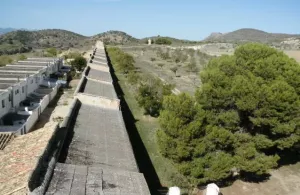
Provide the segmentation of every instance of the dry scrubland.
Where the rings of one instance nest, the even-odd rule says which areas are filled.
[[[134,56],[136,63],[134,65],[142,71],[153,75],[170,84],[175,84],[176,88],[181,92],[185,92],[193,94],[196,86],[199,86],[200,82],[198,72],[204,68],[208,61],[211,57],[206,54],[199,51],[195,51],[192,49],[187,49],[177,50],[164,47],[149,47],[124,47],[123,50],[128,53]],[[159,50],[160,50],[164,53],[168,52],[169,58],[165,59],[161,58],[158,54]],[[189,68],[189,64],[194,60],[195,65],[194,69]],[[176,74],[170,69],[177,67]],[[180,60],[176,61],[176,56],[180,56]]]

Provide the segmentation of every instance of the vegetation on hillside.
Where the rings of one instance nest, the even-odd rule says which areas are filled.
[[[93,42],[93,40],[87,37],[68,31],[64,30],[52,29],[47,29],[49,30],[29,31],[21,30],[10,32],[0,36],[0,55],[7,54],[23,53],[31,51],[33,49],[41,49],[53,47],[54,48],[66,49],[76,47],[81,48],[86,45],[90,46]]]
[[[139,40],[131,36],[124,32],[120,31],[106,31],[108,32],[101,33],[96,35],[91,38],[94,40],[100,40],[104,42],[106,44],[112,44],[110,45],[117,44],[133,43],[137,43],[138,41]]]
[[[1,57],[0,55],[0,66],[5,66],[5,65],[10,63],[14,61],[13,60],[10,56],[6,55],[2,55]]]
[[[78,71],[83,71],[84,69],[87,65],[87,61],[84,57],[80,56],[75,57],[71,62],[71,66],[73,70],[74,69]]]
[[[185,94],[166,96],[163,101],[163,108],[159,117],[161,129],[157,134],[158,143],[162,154],[175,163],[179,171],[187,177],[191,183],[195,186],[211,182],[224,182],[228,179],[238,175],[243,178],[251,176],[264,176],[271,169],[276,167],[283,151],[299,150],[300,133],[299,129],[300,121],[299,115],[300,93],[300,67],[298,63],[281,52],[264,45],[251,43],[240,46],[233,56],[223,56],[211,60],[200,76],[202,84],[196,92],[195,97]]]
[[[146,72],[143,72],[139,69],[135,68],[126,74],[118,69],[114,63],[117,63],[116,59],[120,51],[116,52],[115,50],[120,50],[115,48],[107,48],[108,55],[113,66],[116,71],[115,72],[118,78],[118,82],[120,85],[124,94],[124,97],[131,111],[134,116],[135,121],[135,125],[141,138],[143,143],[147,149],[147,153],[150,155],[151,161],[159,178],[159,181],[150,181],[153,183],[161,182],[161,186],[174,186],[187,187],[188,185],[187,181],[176,169],[173,165],[172,162],[166,159],[159,153],[158,146],[156,143],[156,131],[159,127],[158,120],[156,117],[150,117],[150,112],[148,116],[146,109],[150,109],[149,107],[139,104],[137,100],[150,103],[145,103],[151,107],[156,104],[151,103],[152,101],[156,102],[155,99],[159,99],[161,102],[161,97],[157,98],[157,91],[160,95],[163,88],[166,94],[171,94],[171,91],[167,89],[168,84],[164,83],[150,75]],[[151,167],[144,167],[144,169],[151,170]],[[147,159],[142,159],[142,161],[147,161]],[[137,91],[141,91],[140,95]],[[125,114],[130,115],[129,112]],[[161,108],[160,106],[158,113]],[[150,176],[146,174],[147,177]]]
[[[163,83],[161,80],[150,75],[145,75],[140,73],[136,71],[134,64],[135,62],[133,57],[129,54],[124,52],[120,49],[115,47],[112,47],[107,49],[109,55],[112,63],[118,72],[121,72],[127,76],[129,82],[133,87],[135,89],[136,99],[140,107],[144,108],[144,114],[157,117],[162,107],[163,96],[171,94],[174,86],[169,84]]]
[[[154,42],[156,43],[154,44],[163,45],[171,45],[172,43],[172,41],[170,39],[162,37],[157,38]]]

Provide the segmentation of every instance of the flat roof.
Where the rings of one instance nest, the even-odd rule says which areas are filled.
[[[112,82],[112,78],[110,73],[108,72],[103,71],[94,69],[92,68],[90,68],[90,69],[87,76],[90,78],[99,80],[108,82]]]
[[[59,58],[28,58],[25,60],[23,61],[30,61],[45,62],[51,62],[59,60]]]
[[[115,194],[124,195],[150,195],[150,190],[149,192],[148,186],[144,178],[143,174],[135,172],[131,172],[122,170],[117,170],[104,167],[97,167],[87,166],[73,165],[58,163],[57,162],[51,182],[48,189],[46,193],[47,195],[62,194],[72,194],[89,195],[94,194],[117,195]]]
[[[121,111],[82,104],[79,110],[75,124],[73,129],[69,129],[69,133],[67,139],[71,139],[69,147],[63,147],[62,155],[67,153],[65,164],[84,165],[102,165],[111,166],[131,171],[138,171],[138,169],[128,135],[123,120]]]
[[[17,63],[6,64],[9,65],[17,65],[22,66],[20,65],[24,66],[28,65],[35,66],[46,66],[50,63],[46,62],[37,63],[35,62],[15,62]]]
[[[17,72],[11,72],[3,73],[5,72],[0,72],[0,74],[11,75],[32,75],[35,73],[31,73]]]
[[[1,84],[0,82],[0,89],[6,89],[12,86],[11,84]]]
[[[0,83],[3,84],[13,84],[21,82],[21,81],[16,80],[18,79],[14,80],[10,79],[11,80],[7,79],[3,80],[0,79]]]
[[[23,70],[27,71],[25,70],[32,71],[36,71],[44,69],[41,67],[19,67],[7,66],[3,66],[5,67],[0,67],[0,70],[19,70],[23,71]]]
[[[113,85],[111,84],[95,81],[87,79],[84,87],[82,91],[84,93],[90,94],[92,95],[105,97],[111,99],[117,99],[117,96]]]
[[[15,79],[20,78],[25,78],[28,76],[25,74],[9,74],[5,73],[1,72],[3,73],[0,72],[0,78],[17,78]]]

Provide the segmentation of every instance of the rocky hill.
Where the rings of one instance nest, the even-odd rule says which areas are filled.
[[[271,43],[278,43],[283,41],[286,39],[294,37],[299,37],[300,39],[300,35],[285,34],[277,33],[270,33],[255,29],[245,28],[244,29],[240,29],[232,32],[221,34],[223,33],[213,33],[203,41],[216,42],[246,42],[250,41],[254,42]]]

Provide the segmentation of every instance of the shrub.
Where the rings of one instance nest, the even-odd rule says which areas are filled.
[[[170,39],[162,37],[160,37],[155,40],[155,44],[162,45],[171,45],[172,43],[172,41]]]
[[[71,66],[77,70],[79,71],[83,71],[83,70],[86,66],[87,65],[87,61],[84,57],[78,56],[79,57],[75,57],[75,59],[71,61]]]
[[[6,55],[2,55],[4,56],[0,56],[0,66],[5,66],[5,65],[13,62],[13,59]]]

